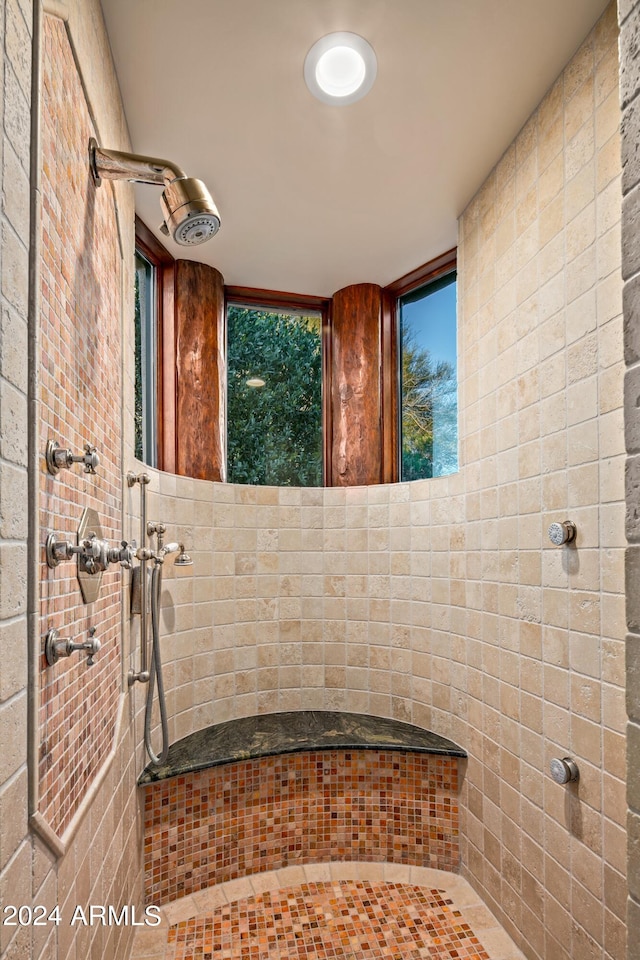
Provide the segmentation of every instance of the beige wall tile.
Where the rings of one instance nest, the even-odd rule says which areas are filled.
[[[612,960],[621,938],[602,877],[624,875],[624,841],[616,813],[624,787],[622,663],[624,612],[621,408],[619,173],[616,39],[610,10],[543,101],[460,221],[461,408],[463,469],[452,481],[320,491],[235,488],[157,476],[154,509],[185,530],[193,530],[194,578],[166,577],[165,626],[178,634],[168,646],[166,677],[176,733],[248,713],[309,707],[360,710],[433,725],[439,732],[453,731],[470,753],[466,791],[466,871],[503,919],[538,957],[589,957],[606,935]],[[571,752],[584,774],[574,795],[549,781],[548,759]],[[547,548],[546,528],[567,511],[579,526],[577,548]],[[58,892],[71,899],[92,880],[84,866],[59,870]],[[118,863],[123,850],[112,848],[109,859]],[[63,940],[61,958],[73,947]]]

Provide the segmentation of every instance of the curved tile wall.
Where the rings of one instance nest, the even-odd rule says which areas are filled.
[[[172,523],[194,557],[194,568],[165,571],[163,645],[173,740],[217,721],[280,710],[344,709],[411,721],[455,740],[470,752],[461,809],[463,869],[517,942],[533,956],[623,958],[626,901],[624,641],[624,454],[622,420],[619,107],[615,8],[611,5],[460,219],[459,266],[461,471],[453,477],[409,484],[317,490],[232,487],[153,473],[150,514]],[[567,790],[549,779],[549,760],[573,754],[582,770],[579,784]],[[575,548],[557,549],[545,536],[550,522],[572,518],[579,530]]]

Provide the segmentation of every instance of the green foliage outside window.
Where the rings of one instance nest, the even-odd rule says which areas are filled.
[[[291,486],[321,486],[323,481],[322,460],[322,379],[321,318],[317,316],[302,316],[231,305],[227,312],[227,364],[228,378],[227,411],[227,469],[229,482],[264,485]],[[251,386],[246,382],[258,378],[264,382],[264,386]]]

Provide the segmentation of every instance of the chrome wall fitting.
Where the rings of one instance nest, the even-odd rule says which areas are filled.
[[[164,545],[165,522],[147,521],[147,502],[146,489],[151,480],[147,473],[136,474],[130,470],[126,475],[126,481],[129,488],[140,485],[140,518],[141,546],[135,551],[135,556],[140,562],[140,566],[134,568],[131,587],[131,616],[140,615],[140,665],[138,670],[132,668],[128,672],[127,680],[130,687],[137,682],[146,683],[150,681],[150,665],[148,627],[148,615],[153,609],[153,599],[150,582],[151,578],[146,564],[152,561],[157,572],[166,556],[173,553],[178,553],[175,563],[180,566],[192,565],[192,560],[186,552],[183,544],[175,543]],[[147,538],[156,536],[156,547],[146,545]],[[158,630],[154,627],[154,637]]]
[[[125,569],[131,569],[133,565],[133,561],[136,551],[136,545],[135,541],[130,541],[122,540],[119,547],[110,547],[107,551],[107,559],[110,564],[118,563]]]
[[[131,472],[126,475],[127,484],[131,489],[137,482],[140,486],[140,514],[141,546],[136,552],[136,558],[140,560],[140,565],[134,569],[131,588],[131,614],[140,614],[140,666],[138,670],[132,668],[128,671],[127,680],[130,688],[137,682],[148,684],[147,690],[144,723],[144,741],[146,750],[152,763],[156,764],[165,762],[169,748],[169,732],[167,708],[163,681],[160,642],[160,600],[162,593],[162,572],[165,558],[176,553],[176,562],[183,567],[192,563],[183,544],[176,542],[164,543],[166,523],[147,520],[146,488],[150,480],[147,474],[136,475]],[[156,755],[153,748],[151,732],[155,685],[157,686],[162,745],[160,753]],[[148,624],[148,612],[151,613],[151,651],[149,651]],[[149,582],[147,567],[148,562],[154,564]],[[155,536],[155,545],[147,546],[147,539]],[[150,596],[150,611],[147,604]]]
[[[45,545],[46,558],[47,564],[50,568],[54,568],[58,566],[60,562],[72,559],[73,555],[72,551],[80,548],[74,548],[70,542],[64,539],[57,539],[57,534],[53,533],[47,537]]]
[[[142,576],[143,564],[141,563],[133,568],[131,583],[131,588],[130,611],[131,615],[141,615],[142,611]],[[146,601],[146,611],[147,615],[151,613],[150,602],[150,591],[149,593],[151,571],[147,569],[146,574],[147,578]]]
[[[48,631],[45,638],[45,646],[44,650],[46,659],[49,666],[53,666],[62,657],[70,657],[74,652],[87,651],[87,666],[92,666],[95,662],[94,657],[100,649],[102,643],[95,637],[96,627],[91,627],[88,632],[89,639],[83,642],[76,642],[71,638],[61,638],[57,629],[53,628]]]
[[[558,546],[573,542],[575,540],[577,532],[576,525],[571,521],[566,521],[562,522],[555,522],[551,524],[548,530],[549,537],[552,543]]]
[[[109,564],[118,563],[125,569],[131,569],[133,560],[136,554],[136,542],[129,543],[123,540],[119,547],[110,547],[107,541],[99,538],[94,533],[74,546],[69,540],[57,539],[57,534],[49,534],[45,546],[48,566],[54,568],[58,566],[60,562],[72,559],[77,556],[81,570],[91,575],[107,570]]]
[[[98,539],[94,533],[76,545],[70,541],[63,539],[57,539],[58,534],[50,534],[47,538],[45,547],[48,566],[55,569],[62,561],[73,560],[76,556],[83,571],[93,575],[99,571],[104,571],[107,567],[108,545],[106,541]]]
[[[147,536],[151,537],[155,534],[165,535],[166,531],[166,526],[163,522],[159,522],[149,521],[146,526]]]
[[[140,486],[140,516],[141,546],[135,555],[140,561],[140,567],[133,572],[140,570],[139,579],[140,596],[136,598],[136,607],[139,603],[140,613],[140,670],[130,669],[127,676],[128,685],[132,686],[136,682],[147,683],[150,679],[148,649],[148,609],[150,597],[146,562],[152,558],[153,552],[145,546],[147,533],[147,509],[146,488],[150,482],[150,476],[145,472],[138,474],[129,471],[126,476],[127,486],[131,489],[137,482]]]
[[[77,558],[77,576],[85,604],[97,600],[101,584],[102,574],[111,564],[119,563],[123,568],[130,569],[135,555],[136,545],[123,540],[118,547],[111,547],[103,537],[101,526],[97,512],[91,508],[86,508],[81,519],[77,535],[77,545],[59,535],[53,533],[48,536],[45,545],[46,562],[50,568],[55,568],[62,562]]]
[[[136,474],[131,471],[129,471],[126,475],[127,486],[130,488],[134,486],[137,482],[144,486],[150,484],[150,478],[148,474],[144,473]]]
[[[73,463],[84,463],[84,473],[95,475],[99,462],[99,458],[96,452],[96,447],[88,443],[84,445],[84,454],[73,454],[72,450],[61,448],[57,441],[49,440],[46,447],[45,458],[49,473],[55,476],[59,473],[61,469],[71,467]]]
[[[190,245],[204,242],[216,234],[220,226],[220,216],[213,200],[204,183],[200,180],[188,177],[177,165],[168,160],[106,149],[100,146],[92,137],[89,142],[89,165],[95,186],[100,187],[102,177],[113,180],[124,180],[165,186],[160,201],[163,219],[160,229],[165,235],[170,236],[180,245]]]
[[[550,772],[553,780],[559,784],[564,784],[577,781],[579,778],[579,770],[577,765],[572,758],[566,757],[561,759],[555,758],[550,761]]]

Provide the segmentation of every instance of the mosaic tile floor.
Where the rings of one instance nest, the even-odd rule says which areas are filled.
[[[442,871],[388,864],[334,863],[289,868],[231,881],[163,906],[163,922],[160,928],[139,928],[130,960],[346,960],[525,960],[468,884],[458,876]]]

